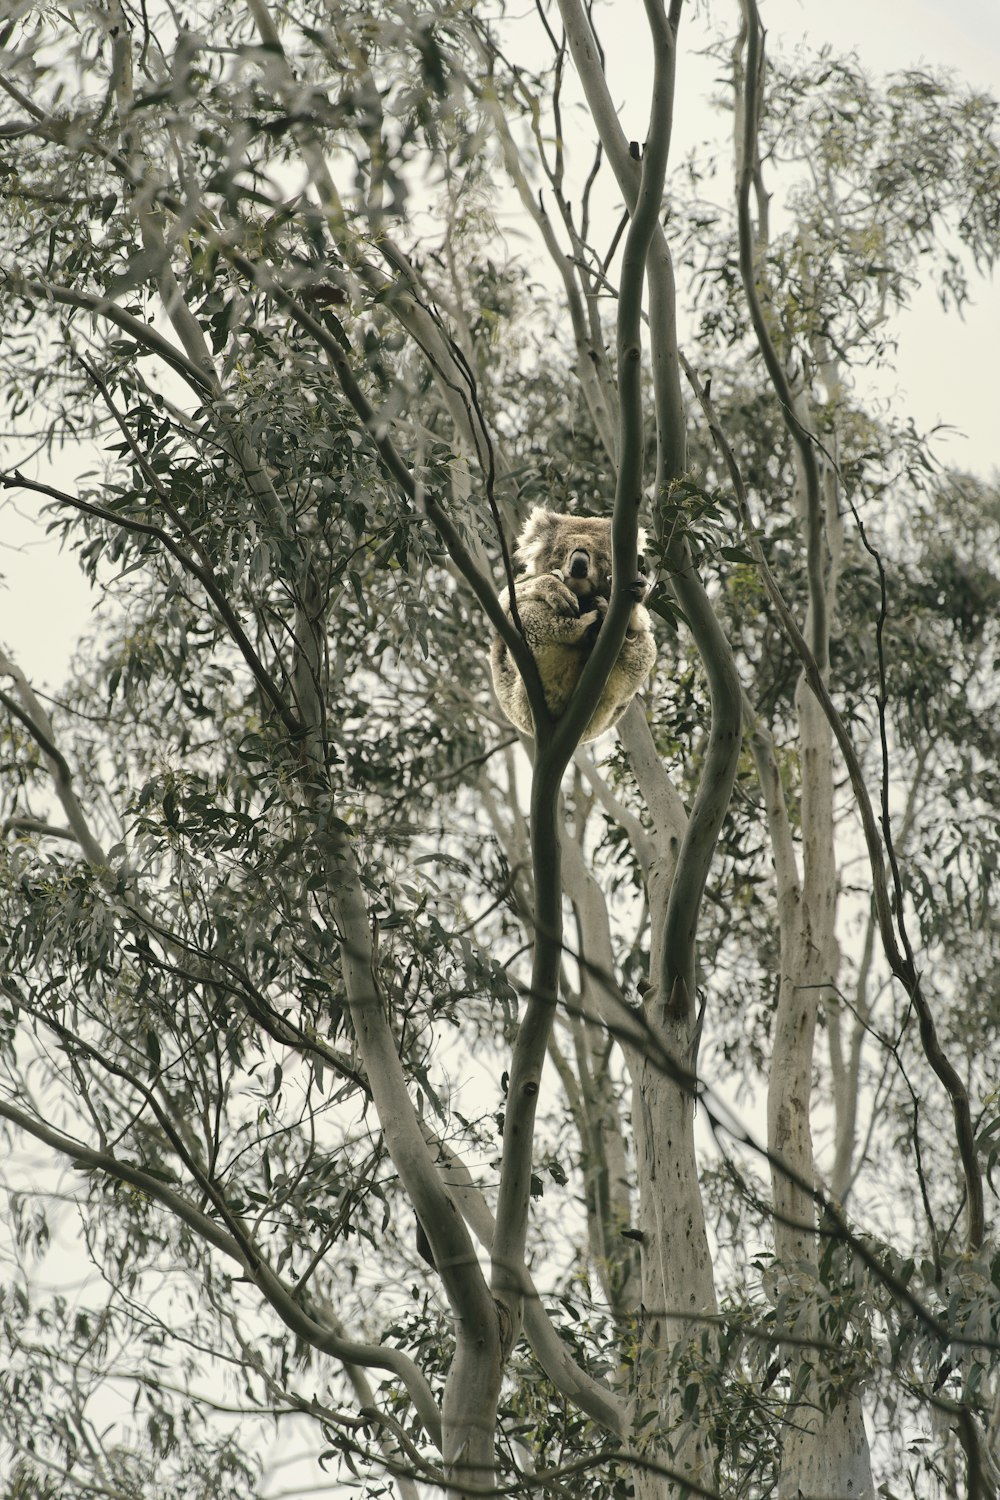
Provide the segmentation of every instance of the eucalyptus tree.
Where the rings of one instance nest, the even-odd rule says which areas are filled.
[[[592,16],[574,0],[540,11],[532,66],[513,56],[523,30],[479,8],[293,4],[132,9],[115,3],[15,15],[5,25],[4,393],[26,451],[0,483],[38,502],[109,604],[63,693],[47,702],[5,649],[3,1101],[12,1161],[2,1434],[10,1495],[256,1494],[267,1419],[289,1426],[339,1486],[461,1495],[507,1492],[837,1497],[995,1493],[998,1294],[982,1185],[996,1142],[995,698],[997,493],[980,480],[938,473],[919,435],[866,413],[850,390],[851,369],[883,357],[919,267],[958,307],[997,252],[998,145],[993,102],[921,73],[873,84],[850,59],[767,69],[755,0],[728,17],[735,187],[720,208],[705,180],[669,160],[674,76],[684,64],[681,0],[643,0],[653,79],[642,148],[621,129]],[[615,563],[609,610],[572,703],[553,723],[526,643],[499,605],[518,524],[535,501],[612,516]],[[640,517],[652,528],[662,667],[598,757],[577,746],[626,630]],[[496,630],[524,674],[536,729],[522,746],[495,710],[484,662]],[[560,290],[550,297],[515,254],[497,254],[496,217],[517,201]],[[764,1139],[737,1125],[724,1099],[734,1084],[767,1099]],[[70,1225],[93,1276],[64,1266]],[[776,223],[771,179],[790,185]]]

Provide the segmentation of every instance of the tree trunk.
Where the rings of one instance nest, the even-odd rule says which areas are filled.
[[[640,1210],[642,1295],[635,1381],[634,1443],[668,1468],[709,1488],[714,1482],[715,1452],[702,1391],[693,1409],[685,1400],[700,1383],[697,1374],[714,1342],[714,1332],[707,1320],[717,1312],[713,1270],[701,1198],[694,1141],[694,1098],[689,1088],[668,1075],[655,1057],[644,1056],[634,1064],[633,1105]],[[689,1024],[649,1015],[652,1033],[686,1074],[691,1040]],[[648,1500],[673,1490],[660,1474],[635,1473],[636,1495]]]
[[[496,1325],[492,1328],[476,1328],[456,1319],[456,1345],[446,1383],[442,1411],[443,1455],[445,1470],[449,1477],[448,1500],[462,1500],[471,1493],[491,1489],[497,1482],[495,1463],[495,1439],[502,1368]]]
[[[781,972],[768,1093],[768,1141],[771,1159],[775,1252],[784,1284],[798,1284],[807,1298],[817,1278],[811,1100],[815,1025],[820,1001],[834,995],[839,969],[839,951],[836,937],[837,871],[834,841],[832,732],[820,705],[803,679],[797,692],[800,738],[803,874],[801,888],[785,889],[780,903]],[[845,1500],[875,1496],[859,1391],[838,1392],[836,1405],[830,1406],[830,1374],[821,1358],[798,1343],[787,1351],[794,1395],[787,1414],[778,1494],[781,1500]],[[809,550],[814,583],[806,630],[822,670],[827,663],[829,619],[839,548],[835,540],[828,569],[822,557],[827,532],[823,508],[802,499],[804,528],[820,527],[820,541]],[[797,1326],[797,1334],[820,1341],[818,1314],[813,1306]],[[836,502],[829,483],[823,487],[828,510]]]

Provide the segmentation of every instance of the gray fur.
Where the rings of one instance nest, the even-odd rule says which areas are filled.
[[[608,519],[567,516],[536,506],[525,525],[514,554],[515,562],[526,569],[526,575],[515,582],[517,605],[525,637],[537,665],[549,711],[557,719],[564,710],[589,657],[608,606],[611,584],[611,523]],[[656,653],[648,613],[640,601],[647,591],[644,577],[637,576],[632,586],[635,599],[626,637],[582,741],[593,739],[617,722],[652,670]],[[504,715],[521,731],[532,736],[533,726],[524,683],[503,642],[495,635],[490,651],[495,692]],[[509,611],[508,591],[503,592],[500,603]],[[640,532],[639,548],[646,539]]]

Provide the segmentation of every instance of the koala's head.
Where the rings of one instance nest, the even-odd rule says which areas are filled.
[[[534,507],[520,535],[514,558],[530,574],[558,572],[566,585],[582,600],[610,596],[612,564],[610,519],[557,514],[542,507]],[[642,553],[645,543],[645,532],[640,528],[638,542],[637,574],[631,592],[640,599],[645,592],[646,565]]]

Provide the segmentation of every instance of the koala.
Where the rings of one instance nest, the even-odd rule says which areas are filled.
[[[591,653],[607,610],[611,586],[611,524],[610,519],[578,517],[535,507],[523,529],[514,554],[515,565],[525,573],[515,583],[516,603],[527,643],[537,665],[549,711],[556,719],[562,714]],[[648,588],[641,551],[646,537],[640,531],[637,575],[630,588],[635,600],[625,640],[592,717],[580,740],[593,740],[618,721],[652,670],[656,653],[648,613],[641,603]],[[506,717],[522,732],[534,734],[525,685],[503,641],[495,635],[490,651],[495,694]],[[500,602],[509,613],[509,595],[505,589]]]

